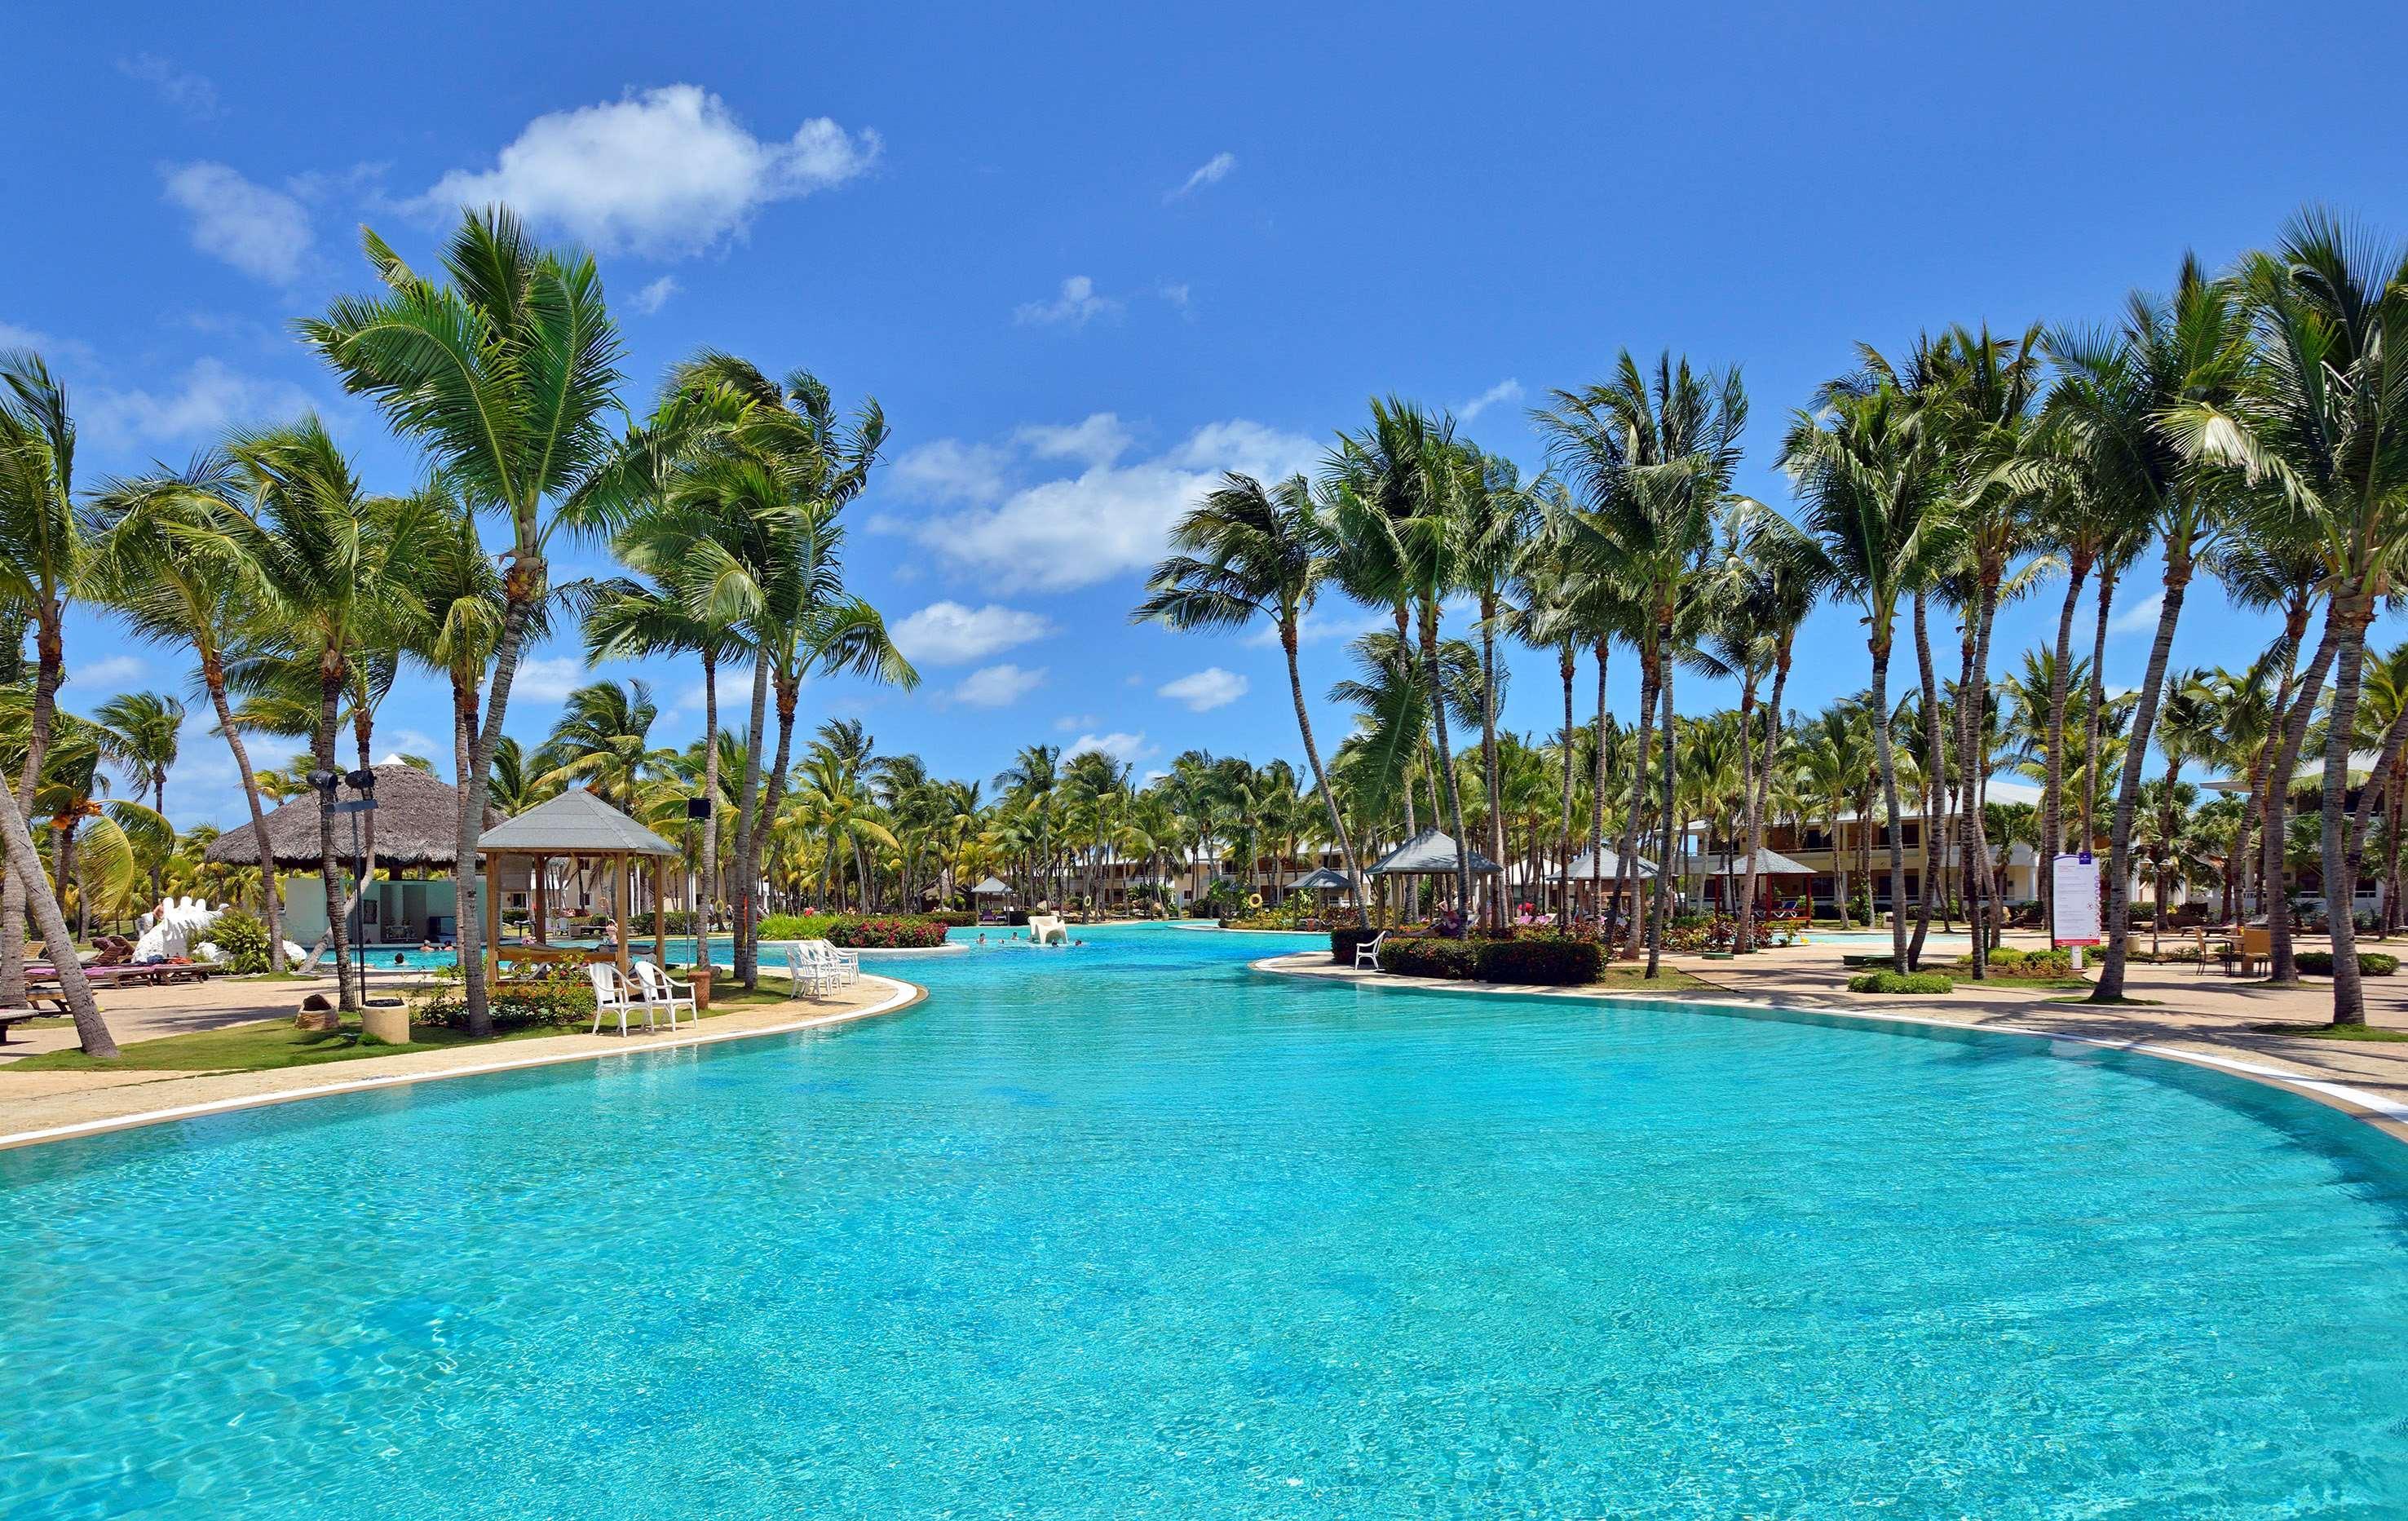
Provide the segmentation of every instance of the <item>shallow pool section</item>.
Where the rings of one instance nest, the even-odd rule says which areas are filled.
[[[910,1012],[827,1031],[325,1099],[1,1155],[0,1513],[14,1517],[1653,1514],[2373,1515],[2408,1512],[2408,1148],[2327,1108],[2208,1071],[2017,1039],[1585,1002],[1386,992],[1273,980],[1243,965],[1295,940],[1125,928],[1067,952],[994,949],[898,966],[935,995]]]

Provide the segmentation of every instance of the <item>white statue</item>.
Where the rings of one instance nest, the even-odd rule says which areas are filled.
[[[193,956],[199,935],[213,924],[222,911],[187,895],[179,900],[170,897],[163,898],[156,910],[143,917],[147,924],[135,946],[134,958],[136,962]]]

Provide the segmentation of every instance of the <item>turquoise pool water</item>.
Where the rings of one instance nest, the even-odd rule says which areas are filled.
[[[2189,1069],[2000,1037],[1933,1036],[1666,1009],[1360,991],[1260,978],[1241,963],[1296,940],[1129,928],[1064,954],[997,950],[891,964],[935,994],[913,1011],[837,1030],[289,1105],[0,1155],[0,1513],[12,1517],[1627,1514],[2386,1515],[2408,1510],[2408,1148],[2306,1100]]]

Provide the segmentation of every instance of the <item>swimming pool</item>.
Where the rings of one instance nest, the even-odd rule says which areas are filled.
[[[0,1513],[21,1517],[960,1514],[1826,1514],[1858,1505],[1909,1515],[2399,1514],[2408,1494],[2408,1148],[2309,1100],[2190,1068],[2015,1039],[1609,1005],[1312,986],[1245,969],[1295,939],[1111,928],[1065,954],[993,951],[891,963],[934,996],[911,1011],[839,1029],[322,1099],[1,1155]]]

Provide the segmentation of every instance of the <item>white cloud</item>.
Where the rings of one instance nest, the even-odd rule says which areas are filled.
[[[1013,440],[1039,457],[1074,459],[1092,466],[1108,465],[1125,452],[1134,441],[1128,430],[1112,412],[1096,413],[1075,424],[1030,424],[1016,430]]]
[[[1250,688],[1248,677],[1216,667],[1210,667],[1164,684],[1155,690],[1158,696],[1180,702],[1193,711],[1202,712],[1228,705],[1243,696]]]
[[[1025,668],[1010,662],[977,669],[954,686],[949,694],[953,700],[974,706],[993,708],[1004,707],[1017,701],[1044,682],[1047,672],[1045,667]]]
[[[452,753],[450,741],[439,742],[422,730],[406,727],[385,736],[386,742],[391,746],[391,753],[384,758],[388,761],[394,760],[403,754],[413,754],[439,761],[448,760]]]
[[[573,690],[588,682],[589,672],[583,661],[573,656],[523,659],[517,664],[510,690],[510,698],[552,703],[564,701]]]
[[[1024,303],[1014,309],[1014,322],[1023,324],[1067,324],[1082,327],[1096,316],[1118,314],[1123,304],[1117,299],[1097,294],[1091,276],[1078,275],[1064,279],[1058,295],[1052,301]]]
[[[222,163],[198,162],[163,168],[165,199],[185,210],[192,219],[191,237],[195,247],[254,277],[280,284],[295,280],[313,239],[308,211],[296,197],[252,182]]]
[[[913,662],[939,666],[968,662],[1052,635],[1056,626],[1045,616],[992,603],[976,608],[945,599],[919,610],[895,624],[890,633],[895,644]]]
[[[207,121],[220,115],[221,104],[215,85],[208,77],[178,66],[172,60],[147,51],[115,61],[117,70],[127,77],[150,85],[160,97],[195,121]]]
[[[1083,733],[1065,748],[1060,758],[1065,764],[1078,755],[1091,751],[1103,753],[1125,763],[1132,763],[1158,753],[1159,747],[1149,743],[1143,732],[1115,731],[1102,734]]]
[[[632,299],[632,306],[640,314],[649,316],[657,312],[667,300],[678,293],[681,287],[679,281],[672,276],[665,275],[640,288]]]
[[[2152,594],[2112,616],[2109,626],[2111,634],[2121,635],[2156,631],[2163,602],[2162,591]]]
[[[1165,281],[1157,285],[1157,294],[1167,302],[1182,313],[1189,313],[1192,291],[1190,283]]]
[[[1054,726],[1057,732],[1069,733],[1092,727],[1098,720],[1093,713],[1066,715],[1057,719]]]
[[[1510,378],[1498,383],[1477,396],[1462,403],[1454,411],[1459,421],[1469,423],[1492,406],[1519,400],[1523,395],[1523,389],[1517,380]]]
[[[137,443],[169,441],[220,433],[231,427],[285,420],[311,407],[308,395],[292,384],[240,374],[215,358],[203,358],[187,368],[177,390],[160,395],[140,388],[129,391],[98,390],[84,406],[79,419],[92,438],[105,447],[127,447]]]
[[[882,152],[882,141],[873,129],[850,134],[828,118],[809,119],[784,142],[753,137],[718,95],[694,84],[673,84],[607,103],[538,116],[501,151],[491,170],[452,170],[415,200],[415,207],[437,216],[503,201],[533,221],[553,224],[604,251],[629,250],[661,258],[695,253],[745,228],[759,207],[844,183],[867,171]]]
[[[926,499],[949,502],[989,502],[1000,497],[1005,489],[1004,469],[1009,458],[1007,451],[989,445],[968,445],[953,438],[940,438],[908,451],[898,458],[889,472],[889,479],[908,494]]]
[[[81,685],[91,690],[79,695],[98,697],[104,688],[110,695],[125,689],[145,676],[149,668],[146,661],[133,654],[118,654],[72,665],[67,673],[69,685]]]
[[[1367,611],[1340,600],[1335,607],[1324,606],[1306,612],[1298,623],[1299,644],[1348,640],[1365,633],[1393,628],[1392,615],[1384,610]],[[1277,625],[1266,619],[1242,641],[1249,646],[1268,648],[1278,646]]]
[[[1203,187],[1216,183],[1225,179],[1237,167],[1238,161],[1233,153],[1222,151],[1194,170],[1182,185],[1167,193],[1164,198],[1166,202],[1178,200]]]
[[[1075,457],[1070,441],[1075,434],[1086,448],[1086,467],[1078,474],[1043,481],[1003,495],[999,478],[994,495],[970,509],[921,520],[908,529],[958,573],[976,576],[992,591],[1064,590],[1093,584],[1128,571],[1149,568],[1163,553],[1171,524],[1227,470],[1275,480],[1310,467],[1321,452],[1314,440],[1240,419],[1208,424],[1159,456],[1123,465],[1127,435],[1110,414],[1098,414],[1073,427],[1044,435],[1054,447]],[[1014,443],[1029,451],[1036,429],[1023,429]]]

